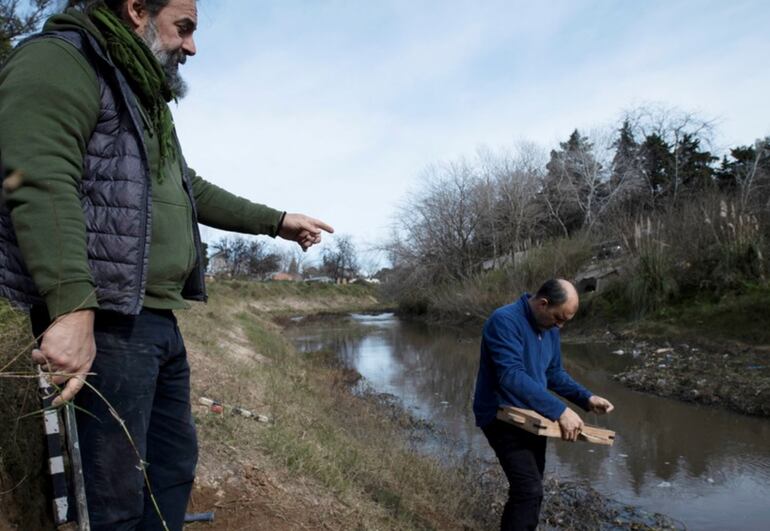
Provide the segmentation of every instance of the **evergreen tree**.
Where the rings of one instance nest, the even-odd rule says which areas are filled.
[[[636,140],[633,129],[628,119],[625,119],[621,127],[618,131],[618,136],[613,145],[615,152],[611,165],[610,180],[609,184],[611,192],[616,196],[616,200],[625,205],[627,209],[635,211],[638,206],[644,206],[644,202],[638,203],[639,196],[644,196],[648,188],[641,167],[641,147]]]
[[[547,164],[543,190],[541,197],[545,202],[552,219],[558,223],[562,232],[567,235],[582,227],[593,223],[600,196],[606,192],[601,179],[602,166],[598,162],[593,153],[593,144],[575,128],[567,141],[560,143],[560,149],[551,151],[550,160]]]
[[[651,206],[655,205],[659,199],[669,193],[672,188],[671,183],[674,165],[674,157],[669,146],[659,134],[653,133],[646,137],[640,148],[640,169],[648,187]]]
[[[770,137],[756,142],[754,146],[741,146],[731,149],[729,159],[727,156],[723,157],[719,170],[715,172],[715,178],[721,190],[735,192],[738,196],[743,207],[751,203],[764,204],[770,191]]]
[[[691,193],[703,191],[714,184],[714,170],[711,164],[718,159],[709,152],[700,150],[700,141],[694,134],[686,133],[683,137],[677,148],[678,176],[679,181],[683,189]]]
[[[296,258],[297,257],[292,256],[290,263],[288,267],[288,273],[293,274],[299,274],[299,264]]]
[[[629,120],[625,119],[619,131],[618,139],[612,144],[616,151],[612,161],[611,176],[611,183],[616,186],[625,181],[629,175],[636,171],[638,163],[639,151],[639,146],[635,139]]]
[[[733,189],[737,187],[741,181],[745,180],[745,176],[749,175],[756,169],[764,175],[770,174],[770,151],[767,140],[756,143],[764,152],[757,155],[757,150],[755,146],[739,146],[730,150],[730,159],[726,156],[723,157],[720,168],[716,173],[716,178],[720,188],[727,189]]]
[[[567,142],[560,143],[560,150],[551,150],[551,160],[546,167],[549,173],[559,172],[563,172],[567,175],[571,182],[577,186],[581,185],[587,170],[591,171],[596,162],[593,153],[593,144],[589,142],[588,138],[581,135],[576,128],[571,134]]]
[[[716,182],[721,190],[728,191],[734,190],[736,185],[735,175],[732,166],[734,162],[728,160],[728,156],[724,155],[721,160],[720,167],[715,173]],[[737,149],[741,149],[745,147],[738,147],[731,150],[731,153]]]

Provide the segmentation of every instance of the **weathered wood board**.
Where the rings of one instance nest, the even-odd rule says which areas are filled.
[[[498,409],[497,418],[502,421],[507,422],[527,431],[539,435],[549,437],[561,438],[561,431],[558,422],[548,419],[533,410],[528,410],[509,406],[505,406]],[[592,443],[611,446],[614,442],[615,436],[615,432],[613,431],[589,425],[584,425],[577,439]]]

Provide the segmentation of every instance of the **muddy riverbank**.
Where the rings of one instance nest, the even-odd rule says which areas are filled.
[[[618,381],[634,389],[680,400],[709,405],[723,406],[741,413],[769,417],[770,413],[770,352],[751,347],[710,350],[685,344],[676,344],[672,346],[631,348],[641,352],[635,366],[614,376]]]
[[[603,530],[672,531],[686,529],[683,524],[663,514],[646,511],[636,506],[623,503],[601,493],[587,481],[562,480],[557,474],[548,474],[544,482],[544,496],[539,528],[547,530],[565,530],[584,531]],[[451,436],[434,423],[411,413],[394,394],[374,392],[357,371],[341,364],[329,352],[307,353],[337,371],[334,380],[345,383],[345,391],[367,402],[383,418],[400,427],[402,437],[419,452],[428,440],[450,448],[458,446]],[[483,501],[474,511],[474,520],[484,529],[493,529],[497,527],[506,499],[508,485],[501,468],[494,460],[477,458],[466,455],[460,458],[446,458],[444,466],[462,469],[461,475],[475,480],[465,486],[467,492],[457,494]]]
[[[567,331],[563,338],[564,343],[583,343],[605,341],[613,354],[631,360],[627,368],[613,375],[616,380],[629,388],[663,397],[710,406],[723,407],[743,414],[770,417],[770,346],[749,344],[727,339],[720,340],[699,338],[669,329],[666,340],[657,335],[632,331],[616,332],[603,332],[580,330],[575,332]]]

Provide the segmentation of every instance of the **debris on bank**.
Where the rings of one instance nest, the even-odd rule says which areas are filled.
[[[686,344],[657,347],[642,343],[634,346],[632,350],[636,361],[631,368],[614,376],[615,379],[631,388],[661,396],[710,405],[720,405],[747,414],[770,417],[770,352],[758,347],[699,348]]]
[[[544,485],[544,497],[539,528],[545,529],[594,530],[610,531],[621,530],[650,531],[657,530],[664,531],[685,529],[684,525],[664,515],[657,513],[650,513],[633,506],[626,505],[606,497],[595,490],[586,482],[562,482],[555,478],[549,478]]]
[[[261,423],[266,423],[270,422],[270,418],[266,415],[258,414],[239,406],[228,405],[206,397],[199,397],[199,404],[207,407],[209,412],[216,414],[223,414],[227,412],[233,415],[238,415],[247,418],[251,418]]]
[[[555,476],[547,476],[543,485],[544,494],[538,530],[547,531],[567,530],[573,531],[678,531],[686,529],[684,524],[660,513],[652,513],[635,506],[622,503],[606,496],[592,487],[589,481],[564,481]],[[491,506],[485,507],[486,513],[478,515],[478,519],[484,522],[484,528],[494,529],[498,527],[507,496],[507,482],[499,466],[486,461],[487,470],[482,476],[480,487],[486,499],[492,500]]]

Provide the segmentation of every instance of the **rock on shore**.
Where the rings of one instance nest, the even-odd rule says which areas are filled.
[[[615,375],[615,379],[634,389],[666,397],[712,405],[720,405],[747,414],[770,417],[770,352],[765,348],[744,346],[721,349],[696,347],[685,344],[652,347],[644,343],[632,348],[637,360],[634,366],[623,372]]]

